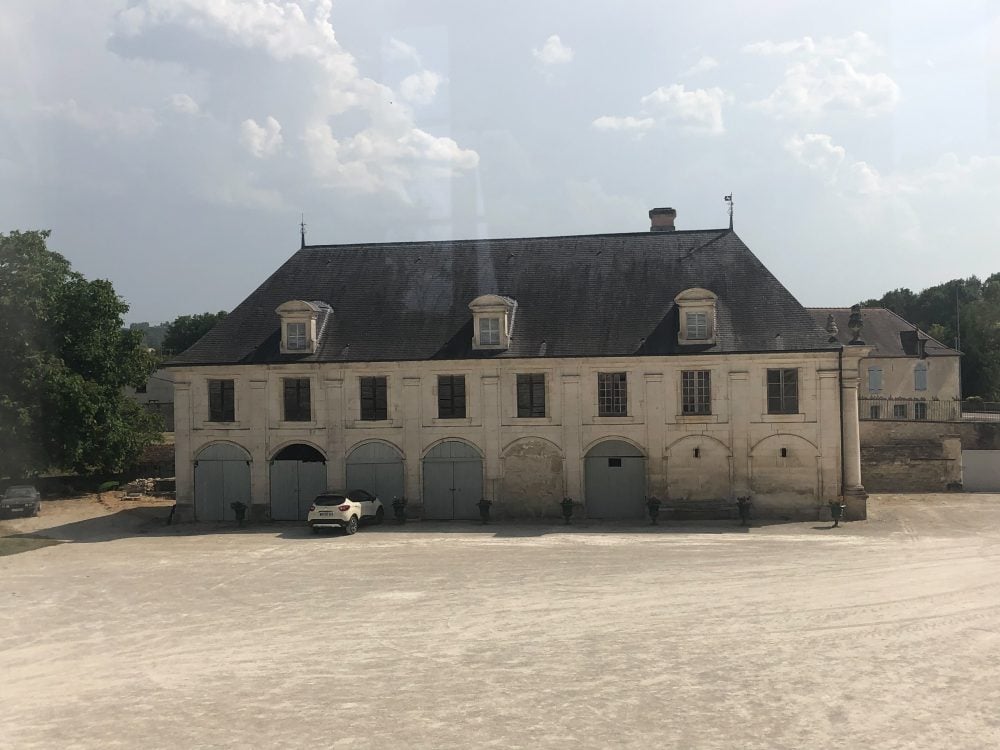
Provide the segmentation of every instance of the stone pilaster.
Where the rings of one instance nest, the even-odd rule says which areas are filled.
[[[750,467],[750,410],[751,406],[749,373],[745,371],[731,371],[729,375],[729,398],[728,403],[729,415],[731,463],[732,479],[731,486],[735,497],[751,495]]]
[[[645,417],[647,458],[647,493],[664,501],[667,497],[667,480],[665,468],[665,443],[666,429],[664,378],[662,373],[644,373],[645,389]]]
[[[565,486],[567,496],[579,503],[584,502],[582,480],[583,460],[581,440],[581,422],[580,376],[576,373],[567,373],[562,375],[562,411],[563,445],[565,453]]]
[[[174,521],[193,520],[194,476],[192,444],[191,384],[189,380],[175,380],[174,385],[175,461],[175,500],[177,505]]]
[[[485,477],[484,494],[485,498],[495,503],[498,499],[498,489],[501,477],[500,410],[500,377],[495,373],[481,375],[482,397],[482,410],[483,440],[482,444],[485,454]],[[496,509],[502,512],[502,507]]]
[[[326,404],[326,420],[327,485],[329,489],[343,488],[346,482],[344,401],[343,396],[344,379],[340,370],[325,375],[323,381]]]
[[[250,432],[246,439],[246,447],[251,454],[250,477],[251,505],[249,511],[250,521],[263,521],[268,519],[270,491],[269,482],[269,408],[266,379],[249,380],[249,402],[246,408],[249,412]]]
[[[401,406],[403,417],[403,444],[405,467],[405,495],[412,507],[422,504],[421,473],[421,434],[422,424],[421,401],[421,377],[403,377]]]

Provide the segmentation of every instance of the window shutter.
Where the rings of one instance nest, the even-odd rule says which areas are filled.
[[[914,389],[918,391],[923,391],[927,390],[927,384],[928,378],[927,367],[925,363],[917,363],[914,373]]]
[[[538,417],[545,417],[545,374],[537,374],[532,376],[532,398],[533,416]]]
[[[380,420],[385,420],[388,418],[387,411],[387,379],[383,377],[374,378],[375,389],[374,387],[374,403],[375,419]]]
[[[881,368],[873,367],[868,369],[869,379],[869,392],[880,392],[882,389],[882,378],[883,372]]]
[[[517,375],[517,402],[518,416],[523,417],[530,416],[531,411],[532,391],[532,384],[529,375]]]
[[[222,407],[222,381],[214,380],[209,381],[209,409],[210,413],[209,417],[210,421],[221,421]]]

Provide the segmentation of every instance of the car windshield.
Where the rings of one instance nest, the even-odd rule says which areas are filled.
[[[322,495],[315,498],[315,505],[320,506],[329,506],[338,505],[345,501],[346,497],[343,495]]]
[[[27,487],[15,487],[7,490],[5,496],[9,498],[24,498],[33,497],[35,492],[33,488]]]

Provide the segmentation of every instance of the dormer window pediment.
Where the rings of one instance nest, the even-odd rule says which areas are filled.
[[[322,330],[332,310],[326,303],[316,301],[292,300],[281,304],[275,311],[280,320],[281,330],[281,340],[280,351],[284,354],[306,354],[315,353]]]
[[[677,295],[674,300],[679,310],[679,320],[678,343],[684,345],[712,345],[717,343],[716,332],[716,321],[717,295],[707,289],[699,288],[690,288]]]
[[[514,319],[517,304],[515,300],[499,295],[489,294],[478,297],[469,304],[474,320],[474,332],[472,344],[474,350],[504,350],[509,349],[513,331]]]

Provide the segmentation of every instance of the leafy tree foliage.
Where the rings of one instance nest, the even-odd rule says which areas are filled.
[[[49,231],[13,232],[0,235],[0,349],[4,354],[4,366],[0,368],[0,476],[19,476],[55,468],[82,472],[120,472],[136,461],[144,448],[160,437],[159,420],[123,394],[123,386],[143,384],[155,363],[141,343],[141,333],[123,329],[122,318],[128,307],[106,280],[89,281],[74,271],[63,256],[46,248]]]
[[[924,290],[917,294],[906,288],[890,291],[881,298],[867,301],[863,305],[886,307],[912,322],[946,345],[955,346],[960,324],[962,359],[962,388],[964,397],[979,396],[990,401],[1000,401],[1000,273],[995,273],[983,281],[974,276],[966,279],[956,279]]]
[[[162,350],[165,355],[178,354],[189,348],[203,336],[218,322],[226,317],[227,313],[223,310],[216,313],[205,312],[201,314],[180,316],[168,324],[162,345]]]

